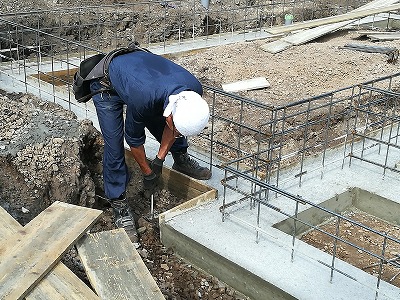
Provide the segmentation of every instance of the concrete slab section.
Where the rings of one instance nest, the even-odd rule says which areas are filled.
[[[223,223],[220,208],[223,200],[221,196],[217,200],[165,219],[165,223],[161,226],[163,243],[174,248],[178,254],[232,286],[252,299],[294,299],[315,300],[325,299],[400,299],[400,289],[381,280],[377,290],[377,278],[336,258],[335,268],[341,272],[331,272],[332,256],[296,239],[293,243],[293,237],[273,227],[275,223],[282,221],[287,216],[263,206],[260,209],[260,223],[256,222],[258,213],[257,209],[249,209],[249,204],[245,201],[230,210],[227,218]],[[390,172],[383,176],[381,168],[358,160],[352,160],[350,167],[348,158],[342,169],[343,150],[331,150],[327,155],[328,160],[337,162],[326,166],[322,169],[315,165],[317,159],[307,161],[303,168],[308,171],[306,177],[302,178],[301,185],[289,168],[282,176],[282,188],[295,195],[300,195],[305,199],[319,203],[346,191],[350,188],[357,187],[400,203],[398,196],[400,189],[398,174]],[[294,215],[293,201],[278,196],[271,198],[270,204]],[[390,156],[394,162],[387,162],[394,165],[400,158],[400,152],[396,151]],[[371,150],[363,154],[367,156],[380,155]],[[232,192],[228,197],[239,197]],[[301,210],[308,209],[306,204]]]

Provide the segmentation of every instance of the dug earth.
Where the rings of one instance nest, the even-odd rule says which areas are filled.
[[[0,205],[21,224],[25,225],[53,202],[57,201],[104,210],[102,216],[92,227],[91,232],[109,230],[115,228],[112,218],[112,212],[106,201],[98,197],[103,195],[102,186],[102,157],[103,141],[100,133],[89,120],[78,121],[73,113],[56,104],[42,101],[29,94],[10,94],[0,90]],[[134,212],[140,237],[138,251],[147,267],[157,283],[166,299],[248,299],[235,290],[177,257],[172,250],[162,246],[157,222],[149,216],[151,202],[142,195],[142,178],[140,172],[130,165],[132,177],[127,193],[128,200]],[[165,189],[157,192],[154,212],[159,213],[167,210],[179,204],[183,201]],[[63,263],[89,285],[87,278],[76,251],[73,247],[62,258]]]

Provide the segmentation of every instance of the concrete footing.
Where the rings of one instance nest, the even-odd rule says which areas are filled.
[[[285,216],[262,206],[259,225],[256,221],[258,211],[249,209],[249,204],[245,202],[234,207],[223,222],[221,213],[222,197],[220,192],[219,198],[206,200],[200,205],[188,206],[183,210],[166,212],[160,220],[161,237],[164,244],[174,249],[176,253],[193,264],[223,281],[251,299],[293,299],[316,300],[325,299],[400,299],[400,289],[369,274],[337,258],[335,259],[334,270],[330,267],[332,263],[332,256],[305,243],[278,229],[274,225],[285,221]],[[364,162],[353,160],[351,166],[342,164],[339,158],[338,163],[327,166],[323,170],[313,171],[313,160],[308,161],[304,168],[310,171],[299,186],[297,180],[287,180],[281,187],[294,194],[317,203],[322,203],[328,199],[332,199],[330,205],[334,211],[335,203],[338,195],[347,193],[347,200],[336,203],[345,207],[346,201],[350,201],[349,205],[355,205],[378,213],[382,218],[385,211],[394,213],[389,221],[400,225],[399,213],[400,191],[397,174],[389,173],[382,175],[382,169]],[[291,205],[287,200],[278,196],[270,201],[271,205],[285,209]],[[215,169],[213,182],[208,182],[211,186],[223,176]],[[356,193],[362,198],[374,195],[373,199],[361,201],[353,197]],[[328,155],[341,157],[343,153],[339,151],[333,151]],[[399,153],[394,153],[393,162],[398,161]],[[290,178],[291,171],[287,170],[285,177]],[[311,207],[302,207],[300,212],[304,212]],[[379,155],[371,152],[367,155]],[[226,197],[238,197],[233,194]]]

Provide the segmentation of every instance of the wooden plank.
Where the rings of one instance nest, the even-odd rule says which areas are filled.
[[[344,21],[355,20],[367,16],[384,12],[395,11],[400,9],[400,4],[395,4],[393,5],[385,5],[384,7],[380,7],[363,10],[354,11],[344,14],[336,16],[328,17],[304,22],[300,23],[296,23],[291,25],[279,26],[268,29],[266,29],[267,32],[273,34],[277,34],[291,32],[297,30],[320,26]]]
[[[26,296],[38,283],[58,262],[63,254],[71,247],[73,243],[83,235],[86,231],[98,218],[102,211],[76,206],[61,202],[55,202],[15,234],[6,238],[0,246],[0,299],[20,299]]]
[[[3,244],[5,239],[14,234],[17,233],[18,229],[21,229],[22,227],[4,208],[0,206],[0,244]]]
[[[37,299],[44,300],[49,299],[47,300],[63,299],[67,300],[96,299],[100,299],[98,296],[67,267],[60,262],[34,287],[34,288],[24,299],[31,300]]]
[[[164,167],[162,174],[163,183],[163,187],[167,189],[172,193],[179,198],[186,199],[186,200],[194,198],[212,189],[212,188],[204,184],[200,181],[198,181],[190,177],[180,173],[174,170]]]
[[[99,299],[99,297],[84,283],[69,269],[60,262],[56,266],[47,276],[43,278],[33,290],[26,297],[27,300],[39,299],[44,300],[53,300],[57,299],[74,300],[86,299],[91,300]],[[18,230],[23,228],[11,215],[0,206],[0,243],[9,236],[17,234]]]
[[[177,215],[181,214],[187,211],[198,207],[214,200],[217,198],[218,192],[217,190],[211,190],[207,192],[206,192],[179,205],[167,211],[162,213],[158,216],[159,222],[159,224],[165,223],[168,220],[172,218]]]
[[[258,77],[250,79],[244,80],[243,80],[230,83],[222,84],[222,87],[224,91],[228,92],[232,92],[245,91],[259,89],[269,87],[270,85],[266,78],[264,77]]]
[[[77,244],[77,249],[88,276],[89,280],[101,299],[109,299],[150,300],[165,299],[155,281],[146,267],[140,256],[123,229],[116,229],[114,230],[94,233],[84,236]]]
[[[282,39],[267,43],[261,46],[261,50],[262,49],[267,52],[275,54],[280,52],[292,46],[293,44],[286,41]]]
[[[341,28],[349,24],[355,20],[350,20],[352,21],[345,21],[333,24],[332,24],[321,26],[297,33],[283,38],[284,41],[293,45],[298,45],[303,44],[310,41]]]
[[[396,33],[392,32],[394,33],[388,33],[370,34],[366,35],[373,41],[382,41],[395,40],[400,39],[400,33]]]

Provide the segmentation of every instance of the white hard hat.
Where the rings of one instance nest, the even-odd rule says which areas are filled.
[[[175,126],[179,133],[185,136],[191,136],[199,134],[204,128],[207,124],[209,119],[209,108],[207,103],[198,93],[191,91],[183,91],[178,94],[169,96],[169,102],[164,111],[163,116],[168,117],[172,112],[173,121]]]

